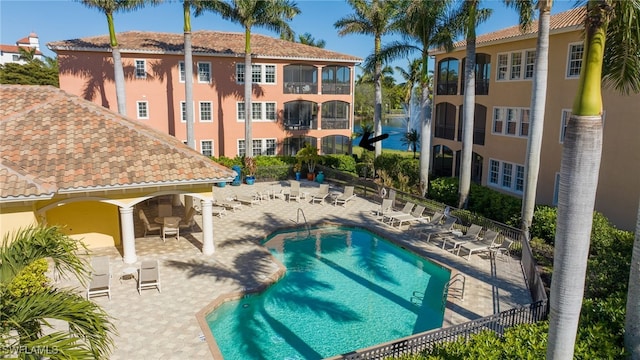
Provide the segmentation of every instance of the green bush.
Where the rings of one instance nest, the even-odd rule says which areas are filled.
[[[397,154],[389,153],[383,153],[375,159],[374,162],[374,166],[376,171],[385,170],[388,174],[394,178],[396,178],[398,173],[400,169],[399,165],[401,161],[405,158]]]
[[[419,160],[410,158],[403,158],[398,165],[399,171],[400,172],[408,177],[408,187],[414,187],[419,184]]]
[[[446,177],[441,177],[430,181],[428,193],[429,198],[442,203],[452,206],[456,206],[458,199],[458,181],[456,178]]]
[[[475,184],[471,184],[468,207],[468,210],[479,213],[490,219],[503,223],[511,225],[518,225],[513,223],[513,214],[519,214],[521,210],[521,199],[517,198],[513,196],[501,193],[486,187]]]
[[[223,156],[216,158],[212,158],[212,160],[223,166],[230,168],[234,165],[244,166],[243,165],[243,160],[242,158],[237,156],[234,158],[230,158]]]
[[[20,271],[7,286],[7,290],[10,295],[15,298],[19,298],[36,294],[49,289],[48,280],[46,273],[48,266],[46,259],[39,259],[32,262]]]
[[[324,165],[328,167],[342,171],[354,173],[356,172],[356,161],[352,156],[348,155],[324,155]]]
[[[553,245],[555,240],[556,225],[557,217],[557,208],[546,206],[542,206],[536,206],[530,230],[530,234],[532,238],[539,238],[544,240],[548,244]]]

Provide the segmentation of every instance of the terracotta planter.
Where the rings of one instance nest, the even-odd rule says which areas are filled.
[[[307,178],[309,181],[313,181],[315,178],[315,173],[311,172],[307,173]]]

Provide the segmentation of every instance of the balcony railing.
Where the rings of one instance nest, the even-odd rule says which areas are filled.
[[[349,127],[349,120],[347,119],[333,118],[324,118],[323,116],[321,125],[322,129],[348,129]]]
[[[317,120],[313,119],[315,120],[289,120],[284,123],[285,130],[306,130],[317,129],[318,125],[318,124]]]
[[[350,94],[350,85],[348,84],[324,84],[323,82],[322,87],[322,93],[325,94]]]
[[[317,94],[318,90],[317,84],[309,82],[285,82],[283,88],[283,92],[286,94]]]

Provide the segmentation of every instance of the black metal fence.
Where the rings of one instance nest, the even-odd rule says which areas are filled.
[[[431,351],[436,344],[455,341],[459,339],[467,339],[472,335],[488,330],[502,336],[505,330],[513,326],[528,323],[534,323],[546,319],[548,310],[546,301],[540,301],[529,305],[512,309],[496,314],[462,324],[425,332],[382,344],[330,358],[331,360],[338,359],[356,360],[369,359],[381,359],[419,353],[425,351]]]

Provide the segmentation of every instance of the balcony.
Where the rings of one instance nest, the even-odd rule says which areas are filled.
[[[285,82],[283,89],[283,93],[288,94],[317,94],[318,90],[317,84],[310,82]]]
[[[323,83],[322,88],[322,94],[346,94],[346,95],[350,94],[350,85],[348,84],[339,84]]]
[[[349,129],[349,121],[348,119],[340,118],[324,118],[323,116],[322,120],[322,124],[321,125],[322,129]]]
[[[315,130],[318,128],[318,124],[317,119],[285,119],[284,126],[285,130]]]

